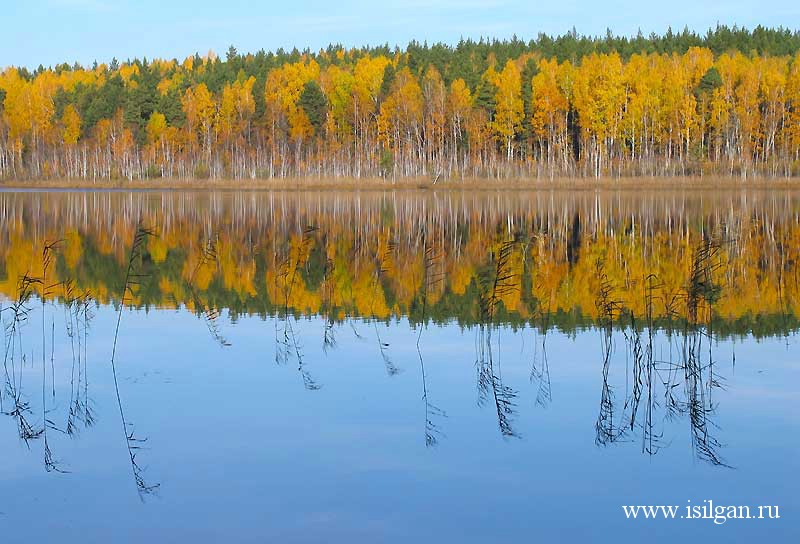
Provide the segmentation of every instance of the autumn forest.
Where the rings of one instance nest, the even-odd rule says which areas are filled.
[[[584,38],[573,32],[557,37],[541,35],[535,40],[479,41],[463,40],[455,46],[411,43],[404,49],[389,46],[347,49],[337,45],[318,51],[238,53],[232,46],[223,59],[212,53],[179,59],[138,59],[85,66],[67,64],[34,70],[10,67],[0,73],[0,179],[135,180],[157,178],[192,180],[285,178],[378,179],[424,178],[439,180],[580,177],[594,178],[680,176],[787,177],[800,175],[800,33],[782,29],[719,27],[702,36],[688,31],[647,36]]]

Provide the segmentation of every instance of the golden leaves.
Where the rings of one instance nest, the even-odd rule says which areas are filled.
[[[167,127],[166,117],[162,113],[154,112],[149,119],[146,129],[148,142],[152,144],[160,143],[166,131]]]
[[[77,142],[81,133],[81,119],[75,108],[72,104],[68,104],[65,108],[62,118],[63,132],[63,141],[66,146],[74,146]]]
[[[270,72],[267,78],[265,89],[265,96],[270,122],[279,124],[288,123],[289,134],[292,139],[308,137],[313,133],[313,128],[304,111],[299,107],[298,102],[307,82],[319,79],[320,68],[316,61],[312,60],[308,63],[304,62],[289,63]]]
[[[190,132],[194,133],[198,132],[203,135],[204,147],[210,146],[211,131],[216,113],[216,106],[212,95],[205,84],[201,83],[193,88],[189,88],[184,95],[182,102],[183,110],[186,116]]]
[[[494,82],[497,88],[496,97],[497,106],[493,126],[499,140],[505,143],[510,157],[512,151],[511,147],[513,138],[520,128],[524,115],[521,94],[521,77],[519,69],[513,61],[509,60],[501,72],[494,77]]]

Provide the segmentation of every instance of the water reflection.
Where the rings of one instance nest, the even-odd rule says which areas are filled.
[[[686,292],[696,248],[707,238],[724,242],[715,259],[721,290],[714,315],[720,334],[778,335],[798,328],[799,199],[795,193],[689,194],[513,193],[428,195],[368,193],[360,195],[276,193],[132,193],[4,194],[0,202],[0,293],[13,300],[20,276],[42,277],[40,255],[44,241],[63,239],[52,273],[57,280],[71,279],[77,288],[90,290],[101,304],[118,302],[131,242],[139,220],[157,233],[147,244],[144,267],[147,279],[131,295],[131,304],[138,307],[186,307],[203,316],[213,331],[216,312],[227,309],[234,315],[325,315],[335,321],[357,316],[384,320],[406,316],[415,322],[478,324],[486,318],[486,304],[495,305],[493,321],[517,326],[533,323],[545,311],[550,325],[566,331],[597,324],[601,317],[594,301],[598,283],[596,262],[603,258],[606,275],[619,285],[626,308],[644,314],[643,285],[650,274],[658,278],[664,301],[652,309],[657,323],[686,312]],[[492,267],[500,263],[517,277],[517,288],[495,292],[496,301],[483,299]]]
[[[578,344],[599,333],[593,369],[601,378],[593,441],[601,448],[635,441],[644,455],[653,456],[673,442],[677,424],[689,429],[694,458],[721,469],[738,464],[725,450],[716,400],[736,362],[717,360],[718,341],[794,335],[799,325],[800,196],[792,192],[711,194],[543,193],[437,194],[389,193],[339,194],[275,193],[0,193],[0,288],[5,336],[2,412],[14,421],[20,441],[33,452],[41,450],[46,471],[68,472],[55,447],[57,436],[75,438],[111,413],[97,414],[92,399],[88,363],[90,343],[110,346],[111,381],[132,476],[141,498],[158,491],[160,475],[148,475],[142,457],[159,455],[147,447],[147,433],[133,427],[138,412],[125,405],[126,387],[117,370],[118,341],[128,334],[145,343],[149,334],[170,335],[169,331],[126,330],[126,321],[148,319],[127,309],[191,311],[199,319],[196,334],[208,334],[222,354],[234,345],[237,321],[254,315],[269,322],[275,364],[295,370],[301,388],[313,394],[326,386],[319,376],[323,359],[336,359],[342,343],[357,343],[359,351],[381,363],[389,379],[411,372],[419,373],[419,435],[429,449],[446,440],[451,410],[439,399],[444,384],[431,382],[429,356],[446,328],[458,327],[474,338],[475,402],[492,413],[496,432],[506,440],[526,438],[519,411],[548,409],[559,392],[552,385],[548,343],[551,334],[570,334]],[[521,403],[520,386],[503,377],[506,363],[521,359],[525,341],[533,345],[527,362],[532,402]],[[388,338],[406,326],[412,329],[418,368],[408,365],[405,348]],[[90,335],[95,314],[115,311],[111,337]],[[506,350],[510,337],[524,342],[520,354]],[[62,347],[72,359],[67,366],[55,356]],[[34,380],[41,380],[41,401],[36,397]]]

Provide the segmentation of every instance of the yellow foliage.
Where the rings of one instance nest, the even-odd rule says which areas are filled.
[[[79,115],[72,104],[68,104],[65,108],[62,116],[63,132],[63,141],[65,145],[72,146],[76,144],[81,134],[81,120]]]

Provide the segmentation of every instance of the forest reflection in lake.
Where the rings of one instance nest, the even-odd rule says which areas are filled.
[[[0,291],[5,332],[1,430],[11,455],[0,471],[0,482],[21,500],[0,504],[4,516],[34,520],[33,502],[56,505],[100,492],[109,495],[108,514],[133,537],[163,534],[212,541],[216,530],[256,541],[264,537],[402,540],[463,532],[467,541],[491,535],[519,539],[534,526],[546,535],[557,535],[576,506],[586,518],[571,531],[596,526],[638,534],[644,528],[624,522],[619,505],[696,501],[712,498],[740,503],[796,505],[778,484],[797,467],[797,332],[800,313],[800,193],[774,190],[717,192],[272,192],[0,192]],[[92,526],[76,506],[52,513],[41,528],[14,529],[19,535],[60,527],[69,535],[119,536]],[[504,520],[482,513],[482,496],[506,509]],[[698,532],[673,521],[658,539]],[[781,520],[772,530],[796,532],[797,522]],[[558,508],[552,497],[569,497],[575,506]],[[273,487],[287,502],[263,498]],[[741,535],[758,535],[763,528],[747,526]],[[459,526],[455,512],[475,514]],[[422,520],[416,529],[403,521]]]

